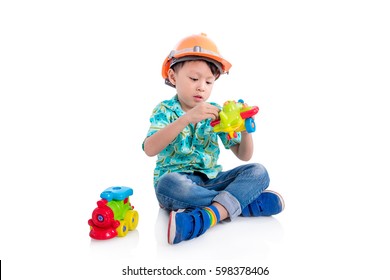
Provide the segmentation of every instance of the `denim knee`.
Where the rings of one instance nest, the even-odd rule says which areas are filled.
[[[261,185],[265,188],[261,189],[263,190],[267,188],[268,188],[270,182],[270,178],[267,170],[262,164],[258,163],[253,163],[252,165],[251,163],[253,170],[253,175],[261,181]]]
[[[176,183],[180,180],[181,176],[179,173],[166,173],[160,178],[155,187],[155,190],[156,194],[162,194],[167,195],[172,192],[174,193],[175,191],[175,187],[179,185]]]
[[[250,177],[251,175],[253,181],[250,185],[250,191],[248,190],[247,196],[243,197],[242,196],[242,200],[240,200],[242,208],[243,208],[253,201],[265,190],[269,187],[270,182],[270,178],[267,169],[261,164],[257,163],[253,163],[247,170],[251,170]]]
[[[205,207],[211,205],[213,198],[219,193],[217,192],[198,185],[199,177],[190,173],[180,173],[174,172],[163,175],[156,186],[155,192],[160,205],[167,209],[178,209],[194,207]]]
[[[178,187],[181,185],[177,183],[184,178],[182,177],[180,173],[168,173],[164,175],[163,175],[158,182],[155,187],[155,191],[157,199],[160,205],[160,207],[171,210],[174,208],[181,208],[175,205],[176,196],[178,192]]]

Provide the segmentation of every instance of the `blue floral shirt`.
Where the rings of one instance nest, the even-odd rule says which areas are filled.
[[[218,142],[218,136],[226,149],[241,142],[241,135],[239,132],[237,138],[229,140],[227,138],[227,133],[215,133],[210,125],[211,119],[206,119],[194,125],[190,124],[163,150],[158,154],[154,174],[154,184],[156,185],[160,177],[166,173],[173,172],[192,172],[197,171],[205,174],[210,178],[215,178],[222,169],[222,166],[217,163],[220,152]],[[151,124],[147,136],[148,137],[152,135],[169,124],[176,120],[185,113],[180,105],[176,94],[172,99],[164,101],[159,104],[154,108],[150,121]],[[218,104],[212,103],[211,104],[221,108]]]

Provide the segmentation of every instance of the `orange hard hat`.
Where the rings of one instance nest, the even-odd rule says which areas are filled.
[[[173,86],[169,81],[168,76],[168,70],[175,64],[179,62],[193,60],[199,60],[199,59],[211,62],[211,63],[215,64],[219,71],[219,73],[216,78],[217,78],[222,74],[228,73],[228,72],[232,65],[226,60],[221,56],[214,42],[208,38],[206,34],[202,33],[199,35],[192,35],[182,39],[170,53],[164,61],[162,68],[162,75],[165,80],[166,84]]]

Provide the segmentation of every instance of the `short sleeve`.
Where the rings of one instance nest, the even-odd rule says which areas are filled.
[[[155,107],[155,108],[150,118],[150,127],[147,133],[147,137],[151,136],[152,135],[169,124],[170,122],[169,120],[170,112],[168,112],[167,108],[161,104],[160,104]]]
[[[155,107],[150,118],[150,126],[146,136],[146,139],[166,126],[170,123],[169,119],[171,114],[167,108],[161,103]],[[142,144],[142,148],[144,151],[144,141]]]

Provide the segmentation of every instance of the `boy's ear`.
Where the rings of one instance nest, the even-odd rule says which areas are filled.
[[[175,73],[173,69],[169,69],[168,72],[168,78],[170,82],[174,85],[176,84],[176,78]]]

